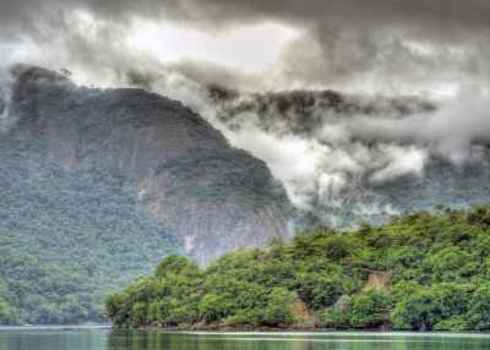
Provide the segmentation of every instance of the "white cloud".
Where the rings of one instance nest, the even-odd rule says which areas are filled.
[[[159,23],[137,20],[133,23],[128,40],[130,47],[152,55],[162,62],[175,62],[183,60],[199,60],[231,67],[242,70],[248,73],[256,73],[264,70],[276,63],[281,52],[288,43],[299,35],[298,31],[289,26],[272,22],[236,27],[225,31],[215,32],[209,32],[186,28],[170,23]]]

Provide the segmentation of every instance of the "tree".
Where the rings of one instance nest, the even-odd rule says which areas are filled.
[[[8,325],[15,324],[16,320],[15,313],[7,302],[0,299],[0,326],[1,324]]]
[[[481,285],[472,293],[468,308],[467,318],[468,322],[468,328],[473,330],[484,331],[490,330],[490,282],[486,282]]]
[[[179,274],[185,273],[186,274],[198,273],[199,269],[197,265],[195,265],[192,261],[185,257],[181,256],[171,255],[163,260],[157,268],[155,275],[158,277],[165,277],[168,273]]]
[[[389,317],[392,305],[392,299],[387,293],[376,290],[371,290],[360,294],[353,297],[350,312],[350,323],[355,328],[366,328],[371,329],[378,328],[391,322]]]
[[[291,309],[294,304],[297,300],[295,294],[291,292],[284,288],[273,288],[270,294],[268,304],[264,312],[263,323],[269,326],[286,326],[294,323],[295,319],[294,315],[292,313]]]
[[[232,306],[230,302],[222,295],[218,295],[213,293],[209,293],[204,296],[201,301],[199,305],[200,318],[206,322],[215,322],[225,318],[230,315],[232,310]]]
[[[338,329],[342,329],[351,328],[350,318],[352,305],[352,298],[347,295],[343,295],[336,303],[333,307],[326,309],[320,313],[320,322],[321,326],[325,328]]]
[[[308,306],[314,310],[319,310],[329,306],[333,305],[344,292],[342,277],[339,276],[325,273],[326,274],[316,273],[302,273],[297,276],[298,288],[298,294],[301,300],[305,302]]]
[[[451,323],[445,322],[465,314],[467,309],[466,304],[468,297],[469,286],[456,284],[443,283],[427,287],[420,287],[411,293],[403,296],[396,306],[392,314],[392,318],[394,325],[398,329],[428,331],[431,330],[445,328]]]

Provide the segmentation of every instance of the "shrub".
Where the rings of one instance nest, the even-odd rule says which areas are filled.
[[[485,282],[477,288],[471,296],[468,307],[468,312],[467,316],[468,324],[468,328],[473,330],[484,331],[490,330],[490,282]]]
[[[295,319],[292,313],[291,309],[297,299],[295,295],[291,292],[284,288],[274,288],[271,292],[268,304],[265,310],[264,309],[263,323],[270,326],[279,326],[283,325],[286,326],[294,323]]]
[[[199,304],[200,318],[206,322],[215,322],[225,318],[230,314],[232,307],[225,296],[219,295],[213,293],[209,293],[204,296]]]
[[[367,329],[376,328],[388,324],[390,319],[389,319],[392,303],[391,297],[387,293],[375,290],[371,290],[366,292],[363,292],[353,297],[350,313],[350,324],[355,328],[369,328]]]

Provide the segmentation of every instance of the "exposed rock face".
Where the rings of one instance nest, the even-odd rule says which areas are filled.
[[[187,253],[201,263],[206,263],[228,251],[242,247],[263,245],[276,235],[285,238],[289,235],[287,227],[290,205],[284,189],[272,177],[266,165],[247,153],[231,147],[220,132],[199,116],[178,102],[138,89],[91,89],[77,86],[61,75],[40,68],[18,67],[14,72],[16,78],[9,112],[17,121],[5,137],[17,143],[33,145],[45,161],[53,161],[70,171],[86,171],[102,169],[132,184],[144,209],[175,234]]]

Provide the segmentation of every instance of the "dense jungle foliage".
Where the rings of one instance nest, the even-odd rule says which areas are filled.
[[[390,223],[381,227],[363,226],[353,232],[336,232],[325,228],[299,234],[291,243],[272,242],[268,249],[239,251],[223,257],[203,270],[184,257],[171,256],[162,261],[153,276],[139,279],[122,292],[114,294],[107,299],[106,307],[109,317],[116,325],[135,327],[147,326],[193,328],[251,328],[272,327],[350,329],[443,330],[490,330],[490,207],[477,207],[467,210],[441,209],[435,213],[422,212],[393,219]]]
[[[105,321],[103,299],[113,291],[126,286],[136,277],[148,272],[167,255],[180,252],[179,245],[171,232],[148,216],[137,204],[137,196],[124,185],[124,180],[103,172],[85,171],[70,172],[57,165],[39,159],[36,152],[0,142],[0,186],[2,190],[0,204],[0,324],[70,324]]]

